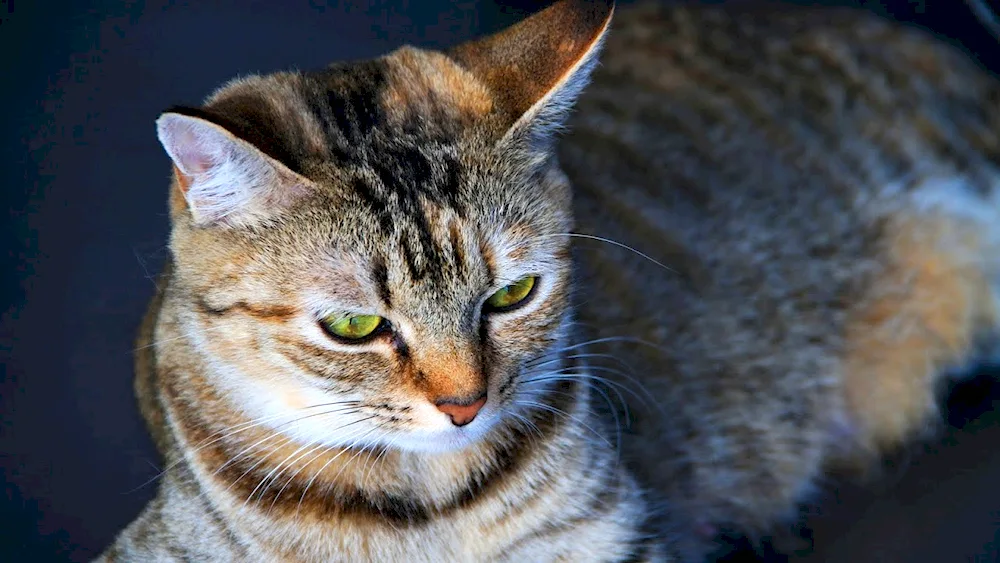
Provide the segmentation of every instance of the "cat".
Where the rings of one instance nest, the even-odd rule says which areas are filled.
[[[282,73],[237,79],[216,92],[202,108],[174,108],[157,119],[157,133],[175,168],[169,204],[172,222],[169,264],[139,338],[137,395],[166,467],[157,496],[100,560],[299,561],[661,560],[665,557],[644,526],[647,510],[643,493],[618,459],[600,420],[592,420],[590,387],[577,379],[550,381],[543,375],[552,370],[585,368],[563,351],[571,346],[569,239],[557,235],[571,229],[569,188],[550,155],[554,130],[586,81],[613,10],[610,3],[564,2],[495,37],[458,47],[448,54],[405,47],[381,59],[338,65],[314,73]]]
[[[156,497],[101,556],[100,561],[186,560],[293,561],[699,561],[708,557],[722,528],[760,536],[787,520],[830,471],[862,468],[934,427],[937,389],[993,343],[996,319],[998,84],[957,50],[923,33],[857,11],[779,6],[672,7],[649,1],[615,10],[613,1],[561,0],[498,33],[441,52],[404,47],[378,59],[234,80],[196,107],[174,107],[157,120],[158,136],[172,162],[170,257],[138,337],[136,392],[165,467]]]

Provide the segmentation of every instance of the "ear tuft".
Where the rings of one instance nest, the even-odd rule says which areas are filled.
[[[203,225],[219,223],[245,223],[273,211],[273,205],[290,201],[290,196],[301,191],[307,182],[250,144],[236,137],[222,127],[204,119],[179,113],[169,112],[161,115],[156,123],[159,140],[174,163],[178,176],[178,183],[196,224]]]

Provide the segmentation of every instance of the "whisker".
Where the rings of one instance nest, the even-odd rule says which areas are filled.
[[[610,354],[588,353],[581,353],[564,357],[568,359],[605,358],[613,360],[620,364],[632,373],[635,371],[625,362]],[[600,377],[600,382],[608,386],[618,397],[620,403],[625,411],[626,419],[630,418],[628,406],[626,402],[614,382],[604,380]],[[641,383],[627,373],[621,372],[614,372],[623,377],[630,380],[643,390],[647,395],[651,395],[648,391],[644,389]],[[528,365],[528,370],[542,367],[542,366],[560,361],[562,357],[539,363],[535,365]],[[590,370],[596,369],[601,370],[608,370],[601,366],[587,365],[585,369]],[[642,401],[634,392],[630,392],[636,399]],[[610,398],[605,397],[608,401],[610,406]],[[599,391],[599,388],[593,387]],[[623,387],[624,385],[618,384]]]
[[[333,448],[327,445],[321,443],[311,449],[302,456],[303,457],[317,450],[321,450],[306,462],[302,464],[293,472],[290,475],[281,488],[275,496],[268,510],[270,512],[274,507],[277,501],[291,482],[293,481],[300,472]]]
[[[615,448],[606,438],[589,425],[570,414],[558,408],[535,401],[515,400],[515,403],[520,405],[531,406],[542,409],[567,418],[573,421],[592,432],[596,436],[610,447]]]
[[[294,416],[296,412],[288,412],[254,419],[240,423],[236,425],[218,430],[190,448],[188,448],[188,452],[193,454],[220,441],[252,428],[257,427],[287,416]],[[148,485],[163,476],[171,469],[183,462],[185,458],[181,458],[169,464],[148,480],[136,487],[121,494],[131,494]],[[301,408],[296,410],[305,410],[329,406],[355,404],[360,402],[351,400],[317,404]],[[297,419],[285,423],[294,423]]]
[[[213,477],[217,476],[219,473],[231,464],[245,457],[251,452],[256,452],[260,450],[259,446],[278,437],[284,437],[283,434],[275,432],[276,433],[269,433],[263,438],[246,447],[219,466],[212,474]],[[289,440],[292,440],[292,436],[288,436]]]
[[[583,381],[583,384],[597,392],[602,396],[608,405],[611,415],[615,422],[616,442],[615,450],[619,452],[622,443],[621,436],[622,427],[617,410],[614,403],[606,393],[588,381]],[[626,420],[625,428],[628,428],[627,420],[628,422],[629,413],[627,405],[624,401],[620,393],[617,396],[622,400],[621,405],[625,412]],[[576,396],[572,393],[555,390],[550,390],[547,392],[569,397]],[[588,407],[587,412],[596,418],[600,416],[592,409]],[[557,377],[550,380],[557,380]]]
[[[236,479],[227,486],[225,490],[227,492],[229,491],[246,476],[253,471],[267,460],[267,456],[261,456]],[[282,440],[273,446],[275,449],[293,441],[293,436],[282,436]],[[203,495],[207,494],[207,488],[206,491],[202,493]]]
[[[381,450],[372,463],[371,467],[370,467],[365,475],[362,480],[362,489],[365,490],[367,489],[367,484],[373,470],[378,463],[389,450],[392,445],[397,440],[391,440],[388,446],[385,445],[381,446]],[[380,441],[386,434],[379,438]]]
[[[341,447],[344,448],[330,459],[314,473],[313,477],[308,481],[306,486],[301,494],[296,510],[297,514],[308,491],[318,476],[334,461],[346,452],[349,451],[355,447],[357,443],[373,432],[377,431],[377,428],[371,428],[360,436],[356,438],[348,445]]]
[[[618,375],[632,383],[644,394],[645,398],[641,397],[626,385],[590,374],[595,380],[607,385],[615,391],[627,413],[628,407],[618,388],[623,389],[646,406],[658,404],[655,397],[634,375],[635,371],[629,364],[611,354],[595,353],[582,353],[563,355],[566,351],[580,348],[587,345],[611,341],[626,340],[649,345],[661,350],[660,346],[637,339],[633,339],[626,337],[607,337],[583,342],[558,349],[527,362],[524,366],[530,370],[568,359],[606,358],[616,362],[629,371],[624,372],[603,366],[589,364],[583,369],[587,371],[602,371]],[[565,370],[574,368],[562,368]]]
[[[159,292],[160,288],[156,282],[156,277],[151,274],[147,265],[146,261],[140,254],[138,250],[134,245],[131,248],[136,259],[144,273],[144,277],[153,284],[155,290]]]
[[[320,453],[313,457],[309,462],[316,459],[331,447],[318,441],[312,441],[316,445],[312,447],[287,463],[284,469],[280,470],[271,480],[272,483],[276,483],[283,473],[299,462],[304,458],[317,450],[321,450]],[[297,474],[308,464],[304,464],[299,466],[288,478],[275,495],[267,512],[271,512],[285,489],[294,479]],[[262,490],[259,500],[263,498],[264,490]]]
[[[593,366],[588,366],[586,375],[590,376],[603,383],[626,391],[647,407],[651,405],[662,413],[660,405],[656,398],[641,381],[633,375],[606,366]],[[644,397],[639,397],[636,391],[629,386],[622,382],[615,381],[612,379],[598,376],[589,372],[590,370],[613,374],[626,380],[630,383],[642,393]]]
[[[311,414],[306,416],[299,417],[281,424],[276,427],[274,432],[268,435],[269,436],[281,435],[276,431],[280,428],[309,418],[331,414],[337,414],[355,410],[354,407],[344,407],[346,408],[334,409],[318,413]],[[237,454],[236,459],[244,452],[260,443],[269,439],[267,436],[253,445],[245,449],[241,452]],[[221,466],[220,465],[219,471],[231,462],[228,461]]]
[[[270,471],[266,476],[261,479],[257,485],[248,496],[244,503],[244,508],[246,506],[263,484],[271,479],[271,478],[284,464],[301,451],[306,449],[314,442],[309,442],[309,443],[300,447],[294,451],[288,456],[274,467]],[[261,494],[258,500],[263,500],[263,495],[267,488],[261,490]]]
[[[367,451],[369,447],[371,447],[375,444],[368,444],[361,447],[354,455],[350,457],[335,477],[334,480],[338,479],[348,468],[352,462]],[[376,442],[389,433],[387,430],[379,434],[372,442]]]
[[[642,399],[638,397],[634,391],[631,391],[623,384],[598,376],[591,374],[588,370],[587,375],[590,377],[586,381],[604,384],[609,389],[615,393],[625,413],[626,419],[630,418],[630,414],[628,404],[624,398],[619,388],[623,388],[631,393],[637,400],[642,401]],[[592,388],[603,394],[611,406],[610,398],[606,395],[597,387],[592,384]],[[568,373],[573,373],[561,370],[558,372],[548,372],[561,374]],[[640,387],[643,387],[636,380],[630,379]],[[600,366],[589,366],[588,369],[600,368]],[[618,374],[627,378],[627,374],[623,373]]]
[[[291,474],[289,478],[278,492],[273,501],[269,510],[273,509],[274,506],[278,499],[286,488],[302,470],[326,453],[335,448],[329,445],[319,444],[308,452],[302,455],[299,459],[318,449],[322,450],[311,458],[307,463],[303,464]],[[359,432],[363,432],[365,429],[359,429],[352,432],[352,437],[356,436]],[[292,462],[293,463],[298,462],[298,459]]]
[[[130,354],[156,346],[158,344],[167,343],[188,338],[189,335],[185,334],[181,334],[181,335],[173,337],[150,341],[149,343],[135,348],[128,352]],[[211,332],[224,330],[231,327],[226,326],[218,326],[214,327],[209,327],[201,329],[206,333]]]
[[[606,385],[610,388],[614,389],[622,400],[623,404],[627,405],[627,403],[621,395],[618,388],[628,393],[644,406],[649,407],[650,403],[646,400],[650,400],[657,410],[661,410],[652,395],[634,380],[629,379],[639,385],[640,389],[646,393],[646,397],[641,396],[634,390],[622,383],[590,373],[572,372],[568,372],[565,370],[556,370],[542,373],[536,376],[532,376],[528,379],[521,381],[525,384],[534,383],[545,381],[574,380],[595,381]],[[592,369],[600,366],[591,366]],[[610,370],[600,370],[603,371],[612,371]],[[618,374],[623,376],[626,374]]]
[[[598,241],[613,245],[630,251],[639,256],[651,262],[664,269],[676,274],[678,271],[670,267],[642,252],[628,245],[611,239],[599,236],[580,233],[554,233],[540,235],[536,238],[544,238],[560,236],[572,237]]]
[[[620,336],[612,336],[610,337],[602,337],[584,341],[563,347],[559,349],[560,352],[573,350],[592,345],[613,342],[622,342],[642,345],[653,348],[666,354],[668,350],[659,345],[636,337]]]
[[[514,417],[524,424],[531,434],[529,434],[529,439],[533,439],[542,437],[542,433],[536,424],[526,417],[509,408],[505,408],[500,411]]]
[[[608,406],[609,411],[614,419],[616,439],[616,450],[619,454],[619,462],[622,442],[622,424],[617,410],[609,395],[592,382],[584,382],[587,386],[597,392],[604,399]],[[621,394],[613,387],[608,387],[617,393],[621,405],[624,411],[625,421],[625,428],[628,428],[630,417],[628,406]]]
[[[271,477],[277,469],[278,470],[290,458],[303,449],[307,447],[314,442],[310,442],[309,444],[301,447],[291,454],[268,473],[255,488],[248,497],[244,504],[245,507],[261,485]],[[337,432],[347,427],[375,418],[376,416],[372,415],[367,417],[357,420],[341,426],[331,431],[332,432]],[[261,497],[262,499],[263,490]]]
[[[259,456],[261,457],[239,477],[231,483],[225,490],[228,491],[257,467],[267,460],[267,456]],[[273,434],[269,436],[282,436],[284,439],[274,446],[274,448],[280,447],[294,440],[294,436],[284,436],[280,434]],[[225,463],[229,463],[239,458],[235,458],[233,460],[229,460]],[[353,422],[348,424],[354,424]]]
[[[602,353],[579,353],[568,355],[559,355],[550,359],[545,359],[550,356],[547,354],[526,362],[525,366],[531,368],[535,368],[565,360],[578,359],[592,359],[594,358],[609,359],[614,361],[630,371],[634,371],[630,365],[612,354]],[[557,355],[561,350],[556,351]]]

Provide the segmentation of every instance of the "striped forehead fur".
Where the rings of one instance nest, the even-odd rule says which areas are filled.
[[[475,219],[502,219],[497,229],[531,215],[544,221],[546,213],[560,213],[562,205],[539,205],[538,196],[544,196],[552,167],[545,167],[546,157],[529,155],[523,146],[503,143],[487,118],[491,102],[475,79],[442,55],[406,48],[381,59],[331,67],[322,71],[245,77],[232,81],[210,97],[203,109],[175,108],[174,112],[210,120],[256,147],[294,172],[312,181],[334,198],[352,200],[364,207],[364,229],[376,229],[398,245],[411,280],[451,273],[462,266],[456,262],[455,245],[434,240],[431,216],[442,212],[456,220],[465,220],[470,203],[493,212]],[[553,217],[558,227],[565,227],[565,218]]]

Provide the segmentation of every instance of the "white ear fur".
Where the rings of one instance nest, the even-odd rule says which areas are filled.
[[[185,176],[183,193],[195,222],[200,224],[245,222],[266,212],[269,204],[284,199],[295,188],[288,186],[289,179],[297,175],[250,144],[236,137],[221,127],[206,120],[177,113],[164,113],[156,122],[159,140],[181,174]]]

